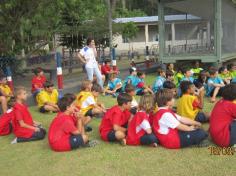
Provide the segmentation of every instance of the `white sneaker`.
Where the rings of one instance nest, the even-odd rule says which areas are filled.
[[[17,138],[16,138],[10,143],[12,144],[16,144],[17,142]]]

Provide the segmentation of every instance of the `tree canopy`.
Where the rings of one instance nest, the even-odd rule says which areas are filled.
[[[87,36],[93,36],[101,44],[107,43],[107,39],[109,35],[107,11],[107,7],[106,0],[95,0],[91,1],[77,0],[29,0],[1,0],[0,5],[0,56],[16,56],[27,57],[34,53],[33,52],[48,43],[51,49],[54,48],[55,34],[59,35],[61,45],[74,49],[80,47]],[[110,0],[111,2],[113,13],[113,18],[121,17],[145,16],[150,12],[147,10],[140,10],[145,6],[150,7],[150,4],[156,7],[155,1],[146,0],[138,1]],[[124,33],[122,29],[127,29],[127,25],[126,27],[119,24],[113,24],[113,34],[120,33]]]

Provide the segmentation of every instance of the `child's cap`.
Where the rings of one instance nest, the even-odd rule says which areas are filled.
[[[131,67],[129,70],[130,74],[131,73],[137,70],[135,67]]]

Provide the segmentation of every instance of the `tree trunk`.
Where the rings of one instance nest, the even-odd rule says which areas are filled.
[[[122,8],[125,9],[126,9],[126,1],[125,0],[121,0],[122,2]]]
[[[108,25],[109,29],[109,41],[110,55],[110,59],[112,56],[112,37],[113,39],[112,34],[112,14],[111,1],[109,0],[107,0],[108,10],[108,23],[109,27]]]
[[[24,59],[25,57],[24,40],[24,32],[22,26],[20,28],[21,45],[23,47],[21,51],[22,65],[22,69],[25,69],[26,67],[26,60]]]

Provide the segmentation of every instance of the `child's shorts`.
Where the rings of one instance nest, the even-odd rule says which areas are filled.
[[[113,142],[117,141],[117,139],[115,135],[115,131],[113,130],[111,131],[107,134],[107,139],[109,142]],[[124,125],[121,127],[128,128],[128,123]],[[127,131],[126,132],[127,134]]]
[[[159,142],[155,135],[152,133],[151,134],[147,134],[143,135],[140,139],[140,143],[143,145],[150,145],[154,143],[158,144]]]
[[[205,132],[205,131],[201,129],[197,129],[193,131],[178,131],[179,133],[180,140],[180,144],[181,148],[188,147],[188,146],[200,144],[203,140],[207,138],[208,136],[207,132]]]
[[[90,116],[92,119],[93,116],[92,109],[89,109],[85,114],[85,116]]]
[[[107,139],[109,142],[113,142],[117,141],[115,134],[115,131],[114,130],[110,131],[107,135]]]
[[[140,96],[144,95],[144,90],[142,89],[138,91],[137,90],[136,95]]]
[[[203,123],[208,121],[208,119],[203,112],[198,112],[198,113],[195,118],[195,122],[196,121]]]
[[[44,106],[42,106],[39,108],[39,112],[44,113],[46,113],[50,111],[46,110]]]
[[[232,146],[236,144],[236,121],[235,120],[231,123],[230,128],[230,146]]]
[[[84,141],[83,140],[82,135],[78,134],[80,135],[71,135],[69,139],[70,145],[72,150],[80,147],[84,145]]]

